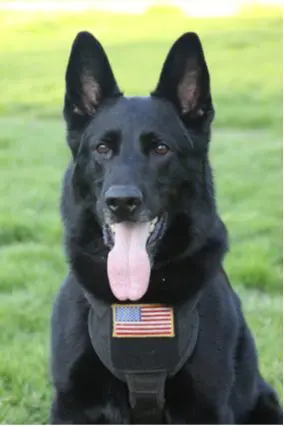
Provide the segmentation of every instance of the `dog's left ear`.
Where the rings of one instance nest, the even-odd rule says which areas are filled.
[[[177,109],[182,119],[187,126],[193,125],[202,125],[200,124],[211,122],[214,116],[214,112],[210,90],[210,78],[201,43],[197,34],[189,32],[180,37],[174,44],[170,50],[163,66],[158,84],[152,95],[157,97],[164,98],[172,102]]]

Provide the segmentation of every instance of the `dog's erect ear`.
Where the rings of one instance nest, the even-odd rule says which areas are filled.
[[[66,87],[64,113],[67,120],[73,119],[79,124],[84,122],[83,117],[87,118],[93,116],[98,106],[105,98],[119,95],[120,93],[111,68],[107,57],[100,43],[88,32],[79,32],[73,43],[66,72]]]
[[[192,122],[201,123],[205,118],[209,119],[208,114],[213,117],[213,108],[210,91],[210,78],[201,43],[199,37],[194,33],[184,33],[174,44],[170,50],[163,66],[158,84],[152,95],[167,99],[175,105],[185,124],[189,124],[188,120]]]

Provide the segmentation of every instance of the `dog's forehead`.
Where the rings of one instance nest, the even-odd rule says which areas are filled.
[[[166,130],[170,125],[172,127],[179,122],[175,118],[175,113],[173,108],[169,102],[150,96],[148,97],[123,97],[107,102],[100,108],[94,121],[94,126],[97,130],[100,128],[109,128],[120,129],[122,132],[131,130],[144,131],[148,131],[160,129]]]
[[[170,103],[164,100],[155,97],[149,96],[137,96],[133,97],[124,97],[120,99],[120,107],[128,111],[134,115],[137,114],[139,119],[141,119],[141,114],[145,115],[146,118],[151,117],[155,115],[162,115],[167,116],[173,113],[173,110]]]
[[[124,96],[117,99],[117,100],[113,105],[111,109],[114,114],[124,114],[131,115],[134,119],[136,115],[140,121],[143,114],[146,118],[153,116],[154,114],[159,115],[167,115],[173,112],[169,102],[154,97],[148,96],[142,96],[124,97]]]

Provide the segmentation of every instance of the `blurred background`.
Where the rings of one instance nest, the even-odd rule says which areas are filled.
[[[59,215],[59,198],[62,174],[71,156],[65,142],[65,131],[62,115],[65,69],[71,45],[78,31],[89,30],[101,41],[107,52],[121,88],[128,95],[147,95],[155,86],[165,57],[172,43],[185,31],[196,31],[201,36],[211,76],[216,115],[210,152],[217,190],[219,211],[229,230],[231,249],[225,264],[233,285],[241,296],[248,321],[254,333],[264,376],[282,393],[282,28],[281,1],[156,0],[122,1],[0,1],[1,44],[0,49],[0,328],[0,424],[46,423],[51,392],[48,373],[49,317],[54,296],[67,271],[62,244],[62,228]]]

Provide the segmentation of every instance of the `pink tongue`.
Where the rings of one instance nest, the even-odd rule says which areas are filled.
[[[146,243],[149,235],[148,230],[149,223],[140,223],[133,224],[126,222],[115,224],[115,245],[108,255],[107,268],[110,285],[112,291],[116,298],[120,300],[138,300],[145,294],[148,288],[150,273],[150,261],[146,249]]]

